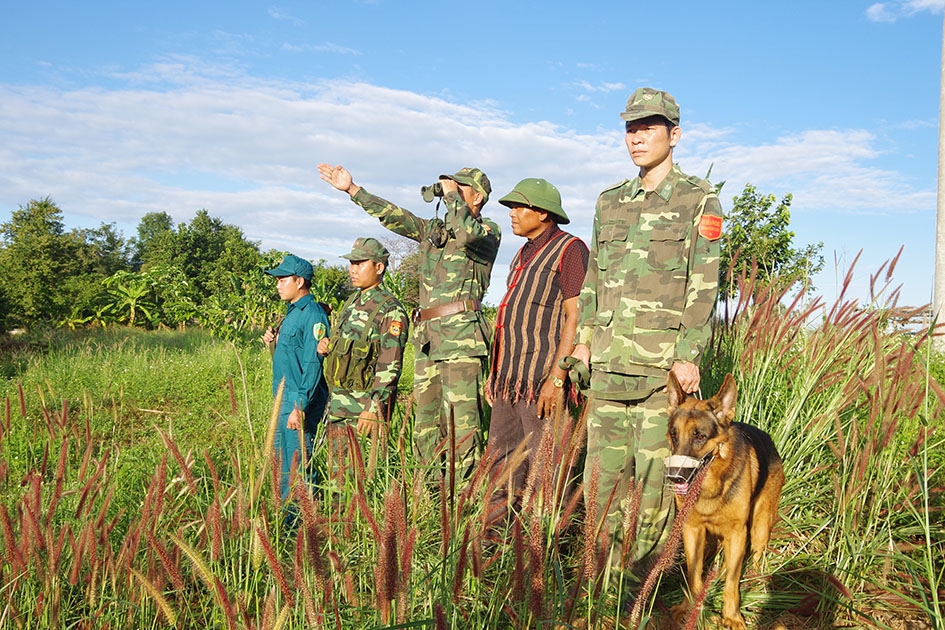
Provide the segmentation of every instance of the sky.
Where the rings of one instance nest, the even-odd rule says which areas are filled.
[[[275,249],[337,265],[358,236],[374,236],[395,246],[394,237],[341,193],[319,179],[316,167],[321,162],[344,165],[362,187],[422,216],[433,217],[436,205],[423,203],[418,189],[464,166],[479,166],[492,180],[493,196],[482,212],[497,221],[504,235],[486,302],[499,303],[510,259],[525,240],[512,234],[507,209],[496,201],[524,177],[543,177],[559,187],[572,232],[588,241],[596,197],[606,187],[637,174],[623,143],[622,112],[628,96],[639,86],[668,90],[680,104],[683,136],[673,156],[685,172],[725,183],[721,197],[726,212],[747,183],[779,199],[790,193],[795,247],[823,242],[824,267],[813,283],[828,305],[837,298],[847,272],[854,272],[847,295],[867,302],[873,276],[884,274],[900,251],[889,288],[899,288],[899,305],[918,306],[931,302],[934,264],[939,105],[944,0],[747,2],[739,1],[653,3],[486,0],[474,3],[379,0],[256,2],[29,1],[5,3],[0,22],[0,223],[34,199],[51,198],[63,212],[66,229],[112,223],[128,238],[146,213],[167,212],[177,223],[190,221],[200,208],[240,229],[264,250]]]

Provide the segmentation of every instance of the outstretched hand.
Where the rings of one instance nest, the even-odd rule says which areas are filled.
[[[353,180],[349,171],[340,165],[336,166],[332,166],[323,162],[317,166],[321,179],[327,182],[337,189],[348,193],[353,184]]]

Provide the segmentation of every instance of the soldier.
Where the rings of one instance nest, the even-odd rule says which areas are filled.
[[[447,211],[443,219],[421,219],[409,211],[371,194],[353,182],[351,174],[344,167],[319,164],[320,177],[337,189],[348,193],[354,202],[392,231],[420,244],[420,307],[414,313],[415,374],[414,389],[415,416],[414,443],[422,464],[441,467],[447,461],[445,449],[455,443],[454,479],[470,472],[482,447],[482,392],[491,331],[481,309],[500,242],[500,227],[479,213],[491,193],[489,179],[477,168],[465,168],[452,175],[440,175],[439,183]]]
[[[650,88],[639,88],[631,95],[621,116],[625,122],[625,145],[640,174],[604,190],[597,200],[587,276],[579,298],[579,322],[573,356],[592,369],[588,404],[585,484],[590,482],[594,468],[599,465],[596,512],[599,518],[606,512],[608,528],[618,543],[621,539],[622,510],[629,509],[631,481],[644,484],[632,556],[637,573],[648,569],[643,560],[655,558],[666,539],[674,501],[663,485],[663,458],[668,456],[666,398],[661,394],[671,370],[687,392],[698,391],[702,354],[711,334],[711,321],[717,297],[722,211],[715,188],[707,182],[684,174],[672,161],[673,149],[681,137],[679,106],[670,94]]]
[[[341,257],[348,259],[351,283],[355,290],[338,313],[331,336],[322,340],[318,347],[319,354],[325,356],[325,375],[331,389],[327,416],[329,437],[332,445],[333,473],[339,474],[347,449],[346,423],[355,423],[357,432],[362,435],[374,434],[380,426],[383,435],[396,400],[397,386],[401,373],[403,354],[408,334],[408,317],[402,305],[383,284],[390,252],[374,238],[358,238],[349,252]]]
[[[261,340],[269,348],[274,342],[272,392],[276,394],[280,384],[284,383],[274,447],[281,460],[282,470],[280,485],[281,498],[285,501],[289,498],[291,473],[302,465],[310,483],[314,483],[314,472],[309,466],[318,422],[323,416],[329,392],[322,376],[322,359],[317,352],[317,345],[327,336],[329,322],[325,313],[309,293],[314,267],[307,261],[290,254],[285,256],[280,265],[265,272],[277,278],[277,288],[280,298],[288,303],[286,315],[277,329],[268,327]],[[295,509],[288,507],[286,521],[290,526],[294,521]],[[305,441],[300,441],[300,429]]]
[[[357,238],[350,252],[340,257],[350,260],[349,273],[355,291],[340,310],[331,336],[319,342],[318,352],[325,356],[325,374],[331,388],[327,418],[332,421],[356,421],[358,433],[365,435],[373,432],[377,423],[389,421],[396,397],[397,384],[401,374],[404,347],[408,336],[408,319],[405,309],[383,284],[390,252],[374,238]]]
[[[513,233],[528,239],[512,260],[505,295],[498,308],[487,390],[492,406],[488,447],[495,457],[495,468],[507,465],[509,455],[525,440],[529,451],[526,458],[510,477],[509,493],[503,489],[494,496],[489,511],[492,522],[499,526],[510,508],[516,508],[518,496],[524,488],[529,468],[534,465],[545,427],[561,410],[555,409],[567,375],[557,362],[572,351],[577,322],[577,304],[588,261],[588,248],[579,238],[563,231],[559,226],[570,222],[562,206],[559,191],[545,179],[529,178],[521,181],[499,203],[509,207]]]

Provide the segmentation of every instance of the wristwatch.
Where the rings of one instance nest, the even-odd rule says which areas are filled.
[[[552,382],[555,388],[562,388],[564,383],[564,380],[558,377],[552,377]]]

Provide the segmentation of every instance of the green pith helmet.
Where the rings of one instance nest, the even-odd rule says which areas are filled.
[[[363,237],[356,240],[350,252],[340,256],[351,261],[358,262],[366,260],[388,264],[389,256],[389,252],[384,245],[374,238],[368,237]]]
[[[488,178],[480,169],[466,167],[451,175],[446,174],[440,175],[441,180],[444,178],[453,180],[460,184],[467,185],[472,187],[483,196],[482,206],[486,203],[492,190],[490,182]]]
[[[657,115],[666,118],[673,126],[678,126],[680,121],[680,109],[674,98],[669,93],[651,88],[638,88],[628,99],[625,111],[619,115],[623,120],[629,122]]]
[[[539,178],[528,178],[522,180],[514,187],[512,191],[500,199],[499,203],[508,207],[521,206],[526,206],[548,212],[557,223],[566,224],[571,222],[561,205],[561,197],[557,188],[546,180]]]

